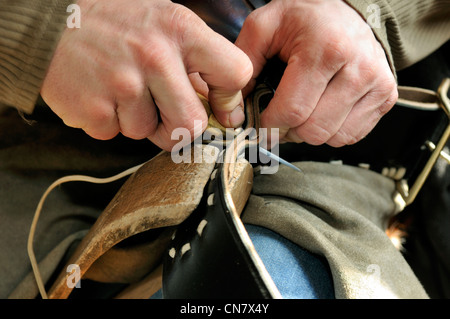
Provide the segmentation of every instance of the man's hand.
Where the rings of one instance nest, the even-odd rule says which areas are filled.
[[[201,19],[188,9],[167,0],[139,0],[133,1],[111,0],[78,0],[81,11],[81,28],[65,30],[56,50],[41,90],[42,97],[51,108],[69,126],[81,128],[96,139],[110,139],[120,132],[126,136],[136,139],[148,138],[161,148],[169,150],[178,142],[171,140],[171,133],[175,128],[182,127],[189,129],[194,139],[194,120],[202,120],[204,130],[207,124],[207,115],[190,81],[190,75],[199,75],[208,86],[210,103],[217,119],[225,126],[238,126],[244,121],[243,106],[241,89],[246,86],[252,75],[252,64],[248,57],[239,49],[220,35],[212,31]]]
[[[341,0],[272,0],[269,4],[254,11],[246,20],[236,43],[251,58],[254,68],[253,79],[258,76],[267,60],[275,55],[288,64],[274,97],[262,115],[261,125],[265,127],[280,127],[280,138],[285,141],[304,142],[315,145],[326,143],[332,146],[337,147],[357,142],[368,134],[383,115],[391,109],[397,99],[397,91],[395,79],[390,68],[384,51],[370,28],[358,13]]]

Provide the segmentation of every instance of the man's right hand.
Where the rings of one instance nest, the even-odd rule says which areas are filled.
[[[109,0],[78,0],[81,11],[81,27],[77,29],[65,29],[57,47],[41,90],[42,97],[57,115],[69,126],[83,129],[88,134],[97,139],[111,139],[120,132],[128,137],[136,139],[148,138],[162,149],[169,150],[178,142],[171,140],[171,133],[176,127],[188,128],[194,140],[194,120],[202,120],[203,130],[207,124],[207,115],[190,80],[191,75],[199,75],[207,85],[208,97],[215,116],[225,127],[237,127],[244,119],[241,89],[246,86],[253,73],[252,64],[249,58],[233,44],[209,28],[200,18],[187,8],[167,0],[139,0],[133,1]]]

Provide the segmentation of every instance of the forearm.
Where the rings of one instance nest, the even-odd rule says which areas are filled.
[[[64,29],[68,15],[66,11],[69,4],[75,2],[74,0],[0,0],[0,103],[15,107],[27,113],[32,112],[35,103],[39,94],[40,88],[61,33]]]
[[[433,52],[450,39],[450,0],[344,0],[355,9],[371,24],[373,31],[385,50],[393,70],[400,70],[414,64]],[[379,17],[377,10],[379,7]]]

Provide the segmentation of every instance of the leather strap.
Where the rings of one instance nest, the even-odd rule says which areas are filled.
[[[279,298],[280,294],[256,252],[235,208],[227,197],[226,182],[223,177],[226,173],[226,168],[222,165],[218,165],[216,173],[223,176],[211,181],[208,187],[208,191],[205,195],[206,201],[191,216],[187,221],[178,227],[165,258],[163,274],[163,298],[214,298]]]
[[[258,102],[261,95],[254,93],[246,102],[247,119],[246,128],[234,138],[224,154],[224,162],[216,165],[204,194],[202,204],[192,213],[190,217],[177,228],[164,259],[163,267],[163,298],[281,298],[280,294],[255,249],[240,218],[240,214],[244,205],[237,205],[231,191],[233,183],[248,183],[248,178],[235,182],[235,172],[237,163],[250,166],[242,157],[247,148],[258,146],[259,138],[247,139],[250,129],[259,128],[259,113]],[[250,192],[250,188],[244,197],[246,202]],[[249,173],[253,176],[253,169]]]

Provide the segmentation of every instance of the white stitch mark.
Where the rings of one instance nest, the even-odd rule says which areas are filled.
[[[394,177],[395,180],[400,180],[405,176],[406,172],[406,168],[404,167],[399,167]]]
[[[175,248],[171,248],[169,251],[169,256],[172,258],[174,258],[176,253],[176,249]]]
[[[397,171],[398,170],[394,167],[391,167],[389,170],[388,177],[393,178],[395,175]]]
[[[341,160],[332,160],[331,159],[330,164],[335,165],[343,165],[343,161]]]
[[[358,167],[365,169],[370,169],[370,164],[366,163],[361,163],[357,165],[360,166]]]
[[[214,203],[214,193],[213,193],[209,195],[207,199],[207,204],[208,206],[212,206]]]
[[[207,220],[203,219],[199,224],[197,228],[197,232],[199,236],[201,236],[204,229],[207,223],[208,223]]]
[[[192,248],[191,247],[190,243],[186,243],[186,244],[182,246],[181,251],[181,256],[182,256],[188,251]]]

